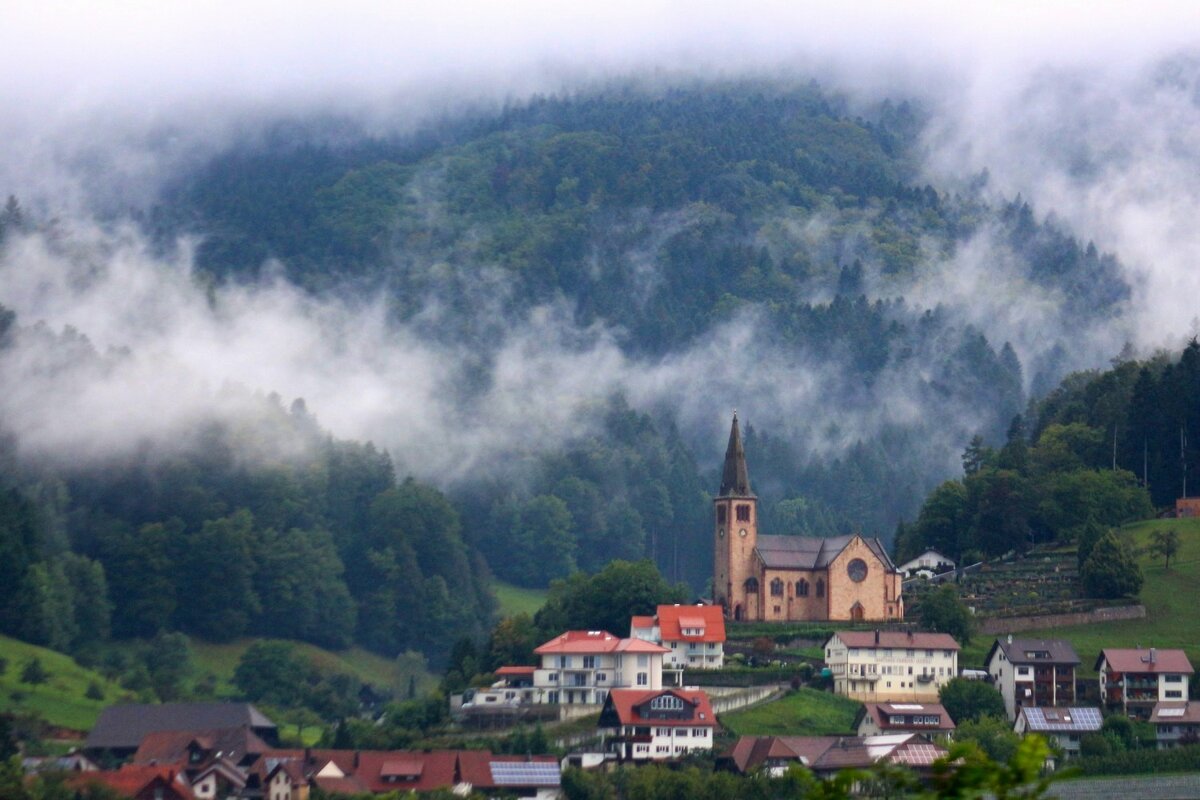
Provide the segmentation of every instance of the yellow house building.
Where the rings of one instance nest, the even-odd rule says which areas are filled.
[[[941,687],[959,674],[957,660],[960,647],[950,634],[876,630],[872,631],[837,631],[824,644],[826,663],[832,674],[835,693],[864,702],[904,701],[919,702],[937,702]]]

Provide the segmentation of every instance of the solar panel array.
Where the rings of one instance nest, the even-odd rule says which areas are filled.
[[[1179,707],[1181,708],[1160,708],[1157,714],[1160,718],[1173,717],[1183,717],[1186,711],[1186,708]]]
[[[893,763],[917,766],[929,766],[936,760],[946,755],[946,751],[938,746],[931,744],[914,743],[897,749],[888,759]]]
[[[1036,707],[1027,707],[1023,709],[1030,730],[1039,731],[1095,731],[1100,729],[1102,721],[1099,708],[1079,707],[1052,709],[1044,709]]]
[[[489,763],[494,784],[498,786],[559,786],[561,782],[561,768],[557,762],[499,762],[493,761]]]

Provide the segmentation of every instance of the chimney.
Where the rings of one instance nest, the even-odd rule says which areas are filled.
[[[1010,646],[1013,642],[1013,638],[1011,633],[1010,632],[1007,636],[1007,642]]]
[[[1156,663],[1156,648],[1151,647],[1149,650],[1149,663],[1153,664]]]

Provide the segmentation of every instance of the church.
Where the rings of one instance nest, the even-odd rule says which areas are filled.
[[[751,489],[742,441],[735,411],[729,438],[720,489],[715,499],[713,602],[723,606],[728,619],[752,621],[897,621],[903,619],[902,577],[878,538],[867,539],[858,534],[828,538],[759,535],[757,498]]]

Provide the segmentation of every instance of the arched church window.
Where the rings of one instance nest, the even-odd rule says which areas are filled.
[[[784,592],[784,583],[780,578],[776,578],[770,583],[771,596],[782,596]]]
[[[809,593],[809,582],[805,579],[800,579],[796,585],[796,594],[800,597],[807,597]]]
[[[821,598],[825,596],[825,584],[824,579],[818,578],[816,585],[816,597]]]
[[[738,521],[745,522],[750,522],[750,504],[739,504],[736,508],[736,516]]]
[[[756,577],[751,577],[746,580],[744,586],[746,592],[757,593],[759,590],[759,583]]]

